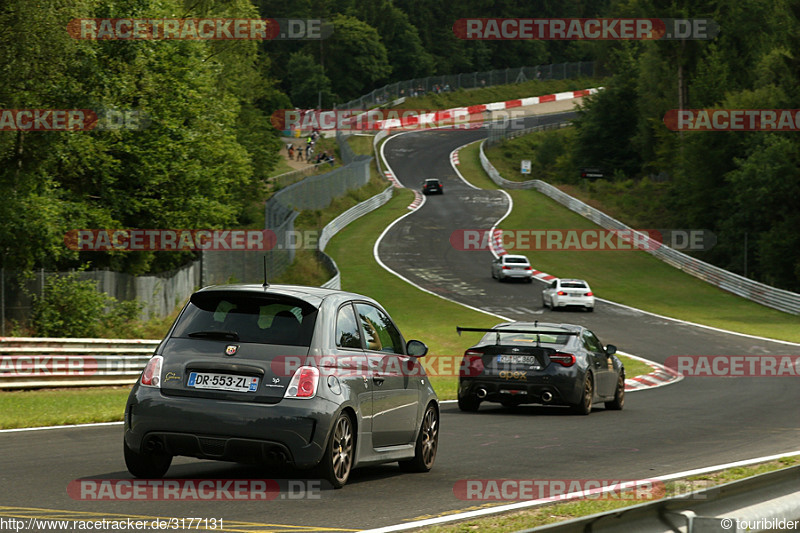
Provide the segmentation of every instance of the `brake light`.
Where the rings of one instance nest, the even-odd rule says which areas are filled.
[[[484,367],[482,359],[482,352],[466,350],[459,371],[459,377],[474,377],[479,375],[484,372]]]
[[[590,290],[590,292],[585,293],[585,296],[593,296],[593,294]]]
[[[160,388],[161,379],[160,379],[163,357],[159,355],[151,357],[142,373],[140,380],[141,385],[146,386]]]
[[[559,364],[564,367],[570,367],[574,365],[576,361],[575,355],[557,352],[549,356],[551,361],[552,362]]]
[[[564,291],[559,291],[558,290],[557,295],[561,295],[563,296],[568,294]]]
[[[527,271],[532,271],[532,267],[528,266],[526,266],[525,269]]]
[[[509,266],[505,265],[501,267],[503,268],[501,269],[505,270],[509,270],[512,268]]]
[[[319,381],[319,371],[316,367],[306,366],[302,366],[295,371],[285,392],[284,398],[298,398],[309,399],[314,397],[316,393]]]

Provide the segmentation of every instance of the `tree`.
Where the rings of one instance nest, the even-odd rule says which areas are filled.
[[[303,108],[317,108],[321,98],[324,107],[332,104],[333,95],[331,91],[331,81],[325,74],[322,66],[316,63],[310,54],[303,52],[296,52],[290,56],[288,64],[288,78],[291,88],[290,97],[294,105]]]
[[[353,17],[344,15],[336,15],[332,20],[334,28],[333,35],[325,42],[325,56],[332,59],[325,61],[326,74],[331,81],[333,91],[340,100],[346,100],[360,96],[366,92],[378,81],[386,80],[391,72],[391,67],[388,62],[386,49],[375,28]]]

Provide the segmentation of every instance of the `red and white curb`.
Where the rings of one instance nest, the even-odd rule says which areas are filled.
[[[454,165],[458,165],[460,164],[459,155],[457,150],[454,150],[451,154],[451,163]]]
[[[415,198],[409,206],[407,206],[407,209],[414,210],[418,208],[424,201],[422,194],[417,190],[413,190]],[[396,188],[405,188],[399,181],[391,170],[384,171],[386,177],[392,184]]]
[[[424,127],[433,127],[440,121],[462,122],[470,121],[468,124],[454,124],[453,127],[459,127],[469,129],[483,126],[483,117],[482,113],[510,109],[543,103],[567,100],[584,97],[598,92],[602,87],[552,94],[505,101],[454,108],[400,118],[376,121],[374,126],[378,129],[400,128],[409,126]],[[481,121],[477,124],[471,122],[472,116],[477,116]],[[359,120],[357,116],[353,123],[358,124]],[[360,119],[362,123],[367,117]]]
[[[384,173],[386,177],[386,178],[392,183],[395,188],[403,188],[403,187],[399,182],[392,171],[388,170]]]
[[[642,358],[620,352],[620,354],[639,360],[652,367],[654,370],[648,374],[625,379],[625,391],[632,391],[658,387],[679,381],[683,379],[682,375],[664,366]],[[507,254],[502,243],[502,230],[496,228],[493,233],[490,245],[496,254],[500,256]],[[533,277],[538,280],[550,282],[558,277],[533,269]]]
[[[407,209],[412,210],[416,209],[421,205],[423,201],[423,197],[421,193],[417,190],[413,190],[415,197],[414,201],[408,206],[407,205]]]
[[[685,376],[675,371],[664,366],[649,360],[623,352],[619,352],[620,354],[630,358],[638,360],[653,368],[653,371],[648,374],[625,379],[625,388],[626,392],[660,387],[681,381]]]

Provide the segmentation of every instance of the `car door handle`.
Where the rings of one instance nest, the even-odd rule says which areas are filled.
[[[378,385],[382,385],[385,380],[385,378],[381,376],[373,376],[373,382]]]

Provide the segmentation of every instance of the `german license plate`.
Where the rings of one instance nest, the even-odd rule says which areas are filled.
[[[237,392],[255,392],[258,387],[258,378],[250,376],[242,376],[223,374],[200,372],[190,372],[189,379],[187,385],[194,388],[201,389],[223,390]]]
[[[497,362],[501,364],[514,364],[533,365],[538,366],[538,361],[535,356],[529,355],[497,355]]]

